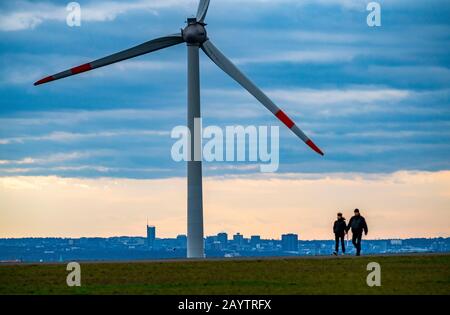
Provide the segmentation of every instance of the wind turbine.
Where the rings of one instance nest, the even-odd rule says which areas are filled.
[[[196,18],[187,18],[187,26],[178,33],[151,40],[134,47],[44,78],[34,83],[34,85],[39,85],[88,71],[122,61],[185,42],[187,46],[188,64],[188,106],[187,125],[191,133],[189,160],[187,164],[188,194],[187,211],[188,215],[187,234],[187,258],[204,258],[203,221],[202,178],[202,162],[194,158],[199,156],[199,146],[194,144],[201,143],[201,132],[194,133],[194,120],[201,118],[200,104],[199,57],[199,48],[220,68],[250,93],[314,151],[323,156],[323,153],[305,133],[251,81],[225,56],[216,48],[208,37],[205,27],[205,19],[209,6],[210,0],[200,0]]]

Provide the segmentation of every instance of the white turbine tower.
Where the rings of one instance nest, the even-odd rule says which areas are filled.
[[[34,83],[34,85],[39,85],[122,61],[185,42],[187,46],[188,56],[188,108],[187,125],[191,133],[190,159],[188,163],[188,169],[187,238],[187,258],[204,258],[203,221],[202,182],[202,161],[196,161],[195,156],[201,156],[194,150],[200,150],[199,146],[194,143],[200,143],[201,137],[200,131],[194,134],[194,120],[201,118],[200,104],[199,59],[199,49],[201,48],[204,52],[214,63],[243,87],[290,129],[296,135],[315,151],[323,156],[323,153],[288,116],[279,108],[227,58],[215,47],[207,35],[204,23],[210,0],[200,0],[196,18],[188,18],[186,27],[179,33],[151,40],[140,45],[44,78]]]

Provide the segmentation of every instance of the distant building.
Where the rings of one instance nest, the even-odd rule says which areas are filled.
[[[205,239],[205,249],[210,250],[208,249],[213,249],[213,245],[216,240],[216,236],[207,236]]]
[[[298,236],[299,235],[290,233],[291,234],[283,234],[281,243],[283,252],[284,251],[298,251]]]
[[[217,241],[221,243],[222,247],[226,247],[228,243],[228,234],[223,232],[224,233],[218,233],[217,236]]]
[[[261,237],[258,235],[252,235],[250,239],[250,244],[252,248],[256,248],[260,245],[261,241]]]
[[[215,241],[211,244],[210,245],[210,249],[217,251],[221,250],[223,249],[222,245],[219,241]]]
[[[236,233],[238,234],[233,235],[233,241],[236,245],[240,246],[243,245],[244,241],[244,237],[240,233]]]
[[[154,248],[156,236],[156,228],[153,226],[149,226],[147,223],[147,246],[150,248]]]
[[[185,235],[178,235],[176,239],[177,239],[178,246],[181,248],[187,248],[187,236]]]

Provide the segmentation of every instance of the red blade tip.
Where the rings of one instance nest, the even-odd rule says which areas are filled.
[[[47,76],[49,77],[46,77],[40,80],[35,82],[34,85],[35,86],[49,82],[54,80],[55,79],[51,76]]]
[[[310,140],[309,140],[305,143],[316,152],[321,155],[324,156],[324,153],[319,149],[321,148],[319,148]]]

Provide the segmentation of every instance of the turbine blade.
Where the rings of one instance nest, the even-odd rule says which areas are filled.
[[[208,9],[210,1],[211,0],[200,0],[199,7],[198,5],[197,17],[196,15],[197,22],[203,23],[205,19]]]
[[[252,82],[225,56],[208,40],[202,44],[202,49],[205,53],[215,64],[236,81],[250,93],[282,122],[296,135],[308,145],[312,149],[320,155],[324,155],[324,153],[316,146],[312,140],[308,138],[300,128],[277,106]]]
[[[184,41],[181,34],[176,34],[154,39],[134,47],[111,55],[64,71],[44,78],[34,83],[35,86],[46,83],[91,70],[105,66],[142,55],[148,53],[165,48],[181,43]]]

